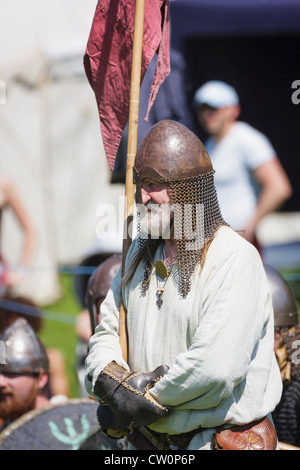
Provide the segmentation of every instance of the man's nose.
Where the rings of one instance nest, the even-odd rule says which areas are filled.
[[[5,387],[7,383],[7,379],[5,375],[1,374],[1,371],[0,374],[0,388],[1,388]]]
[[[150,194],[145,188],[141,188],[141,192],[142,204],[144,204],[144,205],[149,202],[150,198],[151,200],[151,196]]]

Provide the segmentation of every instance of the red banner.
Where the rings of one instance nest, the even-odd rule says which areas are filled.
[[[99,112],[101,133],[107,160],[111,169],[113,169],[116,155],[124,129],[128,120],[129,112],[132,55],[135,12],[135,0],[99,0],[96,9],[84,59],[84,63],[86,74],[95,94]],[[169,0],[145,0],[144,30],[141,73],[141,84],[148,67],[155,53],[158,53],[157,65],[150,93],[148,110],[146,119],[159,88],[170,71],[169,32]]]

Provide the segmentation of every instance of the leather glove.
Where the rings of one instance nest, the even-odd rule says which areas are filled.
[[[169,369],[167,366],[161,366],[151,372],[143,373],[129,372],[124,368],[112,361],[99,375],[95,384],[94,391],[99,398],[101,403],[108,405],[114,416],[111,425],[106,422],[107,429],[113,429],[119,422],[119,430],[128,433],[132,428],[150,424],[162,417],[167,416],[170,412],[170,408],[160,404],[150,395],[149,390]],[[103,419],[103,410],[99,409],[100,427],[104,426]]]
[[[120,439],[126,436],[128,432],[120,429],[121,426],[113,412],[108,405],[100,404],[97,409],[97,417],[98,423],[103,433],[108,437],[116,439]]]

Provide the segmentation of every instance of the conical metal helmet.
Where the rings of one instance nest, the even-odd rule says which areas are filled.
[[[267,277],[271,293],[274,312],[274,323],[275,327],[290,327],[298,325],[298,312],[296,300],[293,292],[290,286],[276,270],[269,266],[265,265],[264,266]]]
[[[213,169],[210,158],[201,140],[190,130],[180,123],[170,120],[163,120],[152,126],[142,140],[136,154],[133,172],[134,181],[137,186],[137,199],[139,198],[140,186],[144,178],[149,178],[155,182],[162,183],[205,175],[213,171]]]
[[[90,295],[94,303],[101,298],[105,297],[111,285],[113,279],[117,273],[120,267],[122,259],[122,255],[118,254],[115,254],[106,259],[105,261],[100,264],[90,277],[87,288],[87,295]]]
[[[49,369],[49,363],[46,352],[44,347],[32,328],[24,318],[19,318],[4,330],[0,336],[0,340],[2,347],[3,356],[0,366],[0,373],[3,372],[31,374],[37,374],[42,370],[47,373]]]
[[[122,254],[114,254],[101,263],[94,272],[89,279],[85,298],[85,302],[89,311],[92,331],[93,333],[98,322],[98,308],[97,304],[101,299],[105,298],[111,286],[113,279],[117,273],[121,265],[122,259]]]

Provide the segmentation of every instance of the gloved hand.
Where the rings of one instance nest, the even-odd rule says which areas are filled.
[[[100,427],[105,426],[105,429],[112,429],[117,428],[119,422],[119,430],[126,434],[133,428],[144,425],[148,425],[163,417],[167,416],[170,412],[170,408],[162,405],[155,400],[148,391],[162,376],[166,374],[169,368],[166,366],[161,366],[151,372],[143,373],[129,372],[124,368],[113,362],[112,362],[100,373],[96,381],[94,389],[95,394],[100,398],[100,402],[108,405],[114,415],[110,415],[112,420],[111,425],[107,422],[108,412],[99,407],[99,417],[98,419]],[[104,424],[104,412],[106,415]]]
[[[100,404],[97,409],[97,417],[98,423],[102,431],[106,436],[116,439],[120,439],[124,437],[128,434],[127,430],[121,430],[121,426],[113,412],[110,407],[104,404]]]

